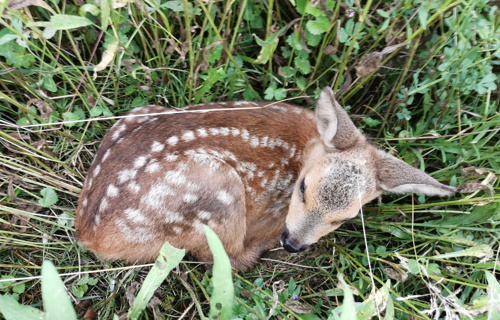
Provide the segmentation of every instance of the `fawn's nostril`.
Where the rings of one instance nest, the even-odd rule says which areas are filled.
[[[285,250],[291,253],[295,253],[299,252],[299,250],[289,243],[284,243],[283,246]]]
[[[294,241],[295,240],[289,238],[289,232],[286,226],[285,227],[281,235],[280,242],[282,246],[283,246],[285,250],[291,253],[296,253],[301,252],[307,249],[308,245],[300,245]]]

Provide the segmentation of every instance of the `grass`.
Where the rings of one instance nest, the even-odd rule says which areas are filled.
[[[389,291],[397,319],[488,319],[488,312],[479,304],[488,300],[486,271],[498,276],[500,205],[500,138],[498,75],[500,60],[500,17],[498,7],[485,0],[461,1],[342,1],[268,1],[242,0],[231,2],[164,0],[129,2],[118,8],[116,1],[84,4],[63,0],[7,10],[8,16],[0,17],[0,153],[0,290],[25,305],[41,306],[40,272],[43,259],[54,261],[81,317],[91,307],[102,320],[125,314],[149,267],[102,262],[76,242],[72,218],[85,174],[103,137],[118,116],[135,107],[153,103],[176,108],[200,102],[239,100],[283,100],[310,108],[321,87],[332,86],[354,120],[375,145],[426,171],[442,182],[459,187],[461,191],[451,198],[387,195],[363,208],[363,215],[324,238],[309,251],[293,257],[275,249],[260,264],[247,272],[234,274],[235,294],[234,318],[265,319],[278,296],[274,316],[309,319],[336,319],[334,309],[343,304],[346,287],[339,284],[339,276],[344,278],[358,304],[368,299],[374,285],[378,290],[390,279]],[[203,267],[187,259],[154,295],[157,299],[142,317],[146,319],[199,318],[208,315],[211,279]],[[299,316],[301,309],[310,313]]]

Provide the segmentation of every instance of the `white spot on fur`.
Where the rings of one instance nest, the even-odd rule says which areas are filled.
[[[259,171],[257,174],[258,177],[262,177],[263,176],[265,172],[263,171]]]
[[[181,215],[177,212],[167,211],[165,214],[165,223],[169,224],[172,223],[180,222],[184,221],[184,219],[182,215]]]
[[[193,131],[189,130],[188,130],[186,131],[185,131],[182,137],[183,140],[188,142],[189,141],[193,140],[195,139],[195,135]]]
[[[201,149],[197,149],[199,150],[189,150],[184,153],[191,158],[195,162],[204,164],[209,166],[211,172],[219,168],[220,164],[213,156],[201,151],[204,151]]]
[[[296,152],[296,148],[295,145],[292,145],[291,149],[290,150],[290,156],[288,157],[292,158],[295,154]]]
[[[165,154],[167,155],[163,158],[167,161],[170,162],[176,161],[178,157],[178,155],[174,154]]]
[[[264,188],[268,182],[268,179],[264,178],[260,184],[261,187]]]
[[[225,136],[229,135],[230,131],[229,128],[223,127],[222,126],[219,130],[220,134],[224,136]]]
[[[244,141],[248,141],[250,135],[248,131],[249,130],[244,129],[243,131],[242,129],[241,137],[242,137]]]
[[[175,196],[174,191],[167,185],[161,182],[156,182],[150,189],[148,193],[141,198],[141,202],[142,202],[153,208],[159,209],[164,208],[165,204],[163,200],[167,196]]]
[[[232,128],[231,131],[232,135],[236,137],[237,136],[240,134],[240,130],[236,128]]]
[[[257,136],[253,136],[251,139],[251,141],[250,141],[252,146],[254,147],[258,147],[259,145],[259,138]]]
[[[282,146],[284,149],[288,150],[290,147],[289,143],[285,142],[284,142]]]
[[[94,216],[94,224],[95,222],[94,228],[100,224],[101,220],[101,216],[97,214],[97,215]]]
[[[120,229],[124,236],[127,240],[133,243],[145,243],[150,241],[153,237],[149,229],[144,227],[138,227],[130,228],[125,221],[121,219],[117,219],[115,223],[119,229]]]
[[[247,105],[248,103],[244,101],[235,101],[234,103],[233,101],[233,106],[237,106],[236,107]]]
[[[204,128],[201,128],[197,129],[198,136],[203,137],[207,137],[208,135],[207,130]]]
[[[152,145],[151,150],[153,152],[159,152],[163,150],[165,146],[165,145],[157,141],[154,141]]]
[[[125,169],[118,172],[118,178],[120,183],[123,183],[134,178],[135,178],[136,174],[137,174],[137,170],[133,170]]]
[[[205,211],[199,211],[197,216],[198,216],[199,219],[209,220],[211,218],[212,214],[211,212]]]
[[[167,139],[167,143],[172,146],[176,145],[178,143],[179,139],[177,136],[173,136]]]
[[[108,184],[107,191],[107,196],[112,197],[113,197],[117,196],[119,192],[118,188],[111,184],[109,186]]]
[[[101,169],[101,167],[99,163],[95,168],[94,171],[93,176],[96,177],[99,173]]]
[[[219,129],[217,128],[210,128],[209,130],[212,135],[214,135],[214,136],[219,134]]]
[[[168,183],[178,185],[182,184],[186,182],[186,177],[182,172],[170,170],[171,171],[166,172],[164,178]]]
[[[135,223],[142,223],[146,221],[146,217],[143,215],[141,211],[137,209],[127,208],[124,212],[129,220]]]
[[[175,226],[173,227],[173,231],[177,234],[181,233],[183,230],[181,227]]]
[[[292,107],[292,110],[294,113],[301,114],[303,109],[301,108],[294,107],[293,109]]]
[[[273,105],[269,107],[271,109],[283,112],[287,112],[288,110],[287,108],[277,105]]]
[[[192,226],[195,230],[196,231],[199,233],[204,233],[203,225],[201,221],[197,219],[192,223]]]
[[[268,139],[269,140],[267,136],[262,138],[261,139],[260,143],[261,147],[267,147],[268,143]]]
[[[161,166],[157,161],[151,161],[147,166],[145,170],[145,172],[149,173],[158,172],[156,171],[160,170]]]
[[[88,199],[86,198],[82,201],[82,204],[85,208],[88,204]]]
[[[234,200],[234,199],[228,192],[224,190],[221,190],[217,192],[216,196],[217,200],[226,205],[230,205]]]
[[[134,168],[136,168],[136,169],[141,167],[145,165],[147,158],[148,157],[142,156],[141,156],[137,158],[136,159],[134,162]]]
[[[102,199],[99,207],[99,211],[103,211],[106,210],[109,204],[106,198]]]
[[[183,201],[187,203],[193,203],[197,201],[199,199],[198,196],[190,193],[186,193],[183,197]]]
[[[103,156],[102,161],[105,161],[108,157],[110,153],[110,149],[108,149]]]
[[[119,125],[113,133],[112,138],[114,140],[116,140],[119,136],[120,138],[121,133],[125,130],[126,130],[126,125],[124,124],[120,124],[122,125]]]
[[[89,178],[91,179],[87,181],[89,182],[87,184],[89,189],[92,185],[93,183],[93,178]]]
[[[140,191],[141,188],[140,185],[135,182],[137,181],[130,181],[128,185],[127,186],[128,189],[136,193]]]

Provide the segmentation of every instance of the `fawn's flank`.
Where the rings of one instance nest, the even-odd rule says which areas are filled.
[[[265,103],[243,102],[212,103],[190,107],[187,112],[172,112],[160,115],[145,115],[166,112],[165,107],[147,106],[135,109],[113,126],[104,139],[87,176],[76,211],[76,224],[79,240],[105,260],[124,260],[128,263],[154,261],[163,243],[167,241],[175,247],[185,249],[202,261],[210,262],[212,258],[202,226],[206,224],[214,230],[221,240],[234,268],[245,269],[255,264],[262,253],[276,245],[279,239],[288,252],[300,252],[356,215],[361,206],[385,192],[411,192],[443,196],[452,194],[456,189],[440,183],[425,173],[370,145],[335,99],[331,88],[323,88],[316,104],[316,113],[296,106],[280,103],[265,107]],[[257,106],[264,107],[250,110],[240,109]]]

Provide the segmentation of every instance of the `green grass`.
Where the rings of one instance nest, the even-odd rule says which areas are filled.
[[[283,100],[310,108],[322,87],[331,86],[356,123],[375,145],[426,171],[442,182],[463,188],[451,198],[386,195],[363,208],[364,228],[360,217],[319,241],[308,253],[292,256],[275,249],[260,264],[247,272],[234,274],[235,296],[234,316],[246,319],[265,319],[273,305],[273,287],[279,301],[274,316],[299,318],[292,303],[313,311],[303,319],[336,319],[331,313],[345,301],[338,275],[342,275],[358,303],[368,300],[374,284],[378,291],[390,279],[389,291],[397,319],[464,319],[468,309],[473,319],[488,319],[488,313],[469,310],[487,294],[486,271],[498,276],[500,205],[500,128],[498,75],[500,68],[500,10],[486,1],[356,1],[321,1],[315,7],[307,0],[214,2],[178,0],[131,3],[113,10],[111,1],[77,6],[78,1],[52,0],[45,7],[33,6],[8,11],[9,17],[0,17],[0,278],[0,290],[26,305],[41,306],[40,272],[43,260],[53,260],[75,302],[81,317],[90,306],[103,320],[127,313],[131,305],[128,297],[137,292],[149,268],[102,262],[75,241],[73,214],[86,172],[105,133],[118,116],[135,107],[153,103],[175,108],[202,102],[240,100]],[[143,319],[180,317],[201,318],[208,315],[212,285],[205,268],[189,260],[181,265],[179,274],[170,276],[155,294],[160,303],[146,310]]]

